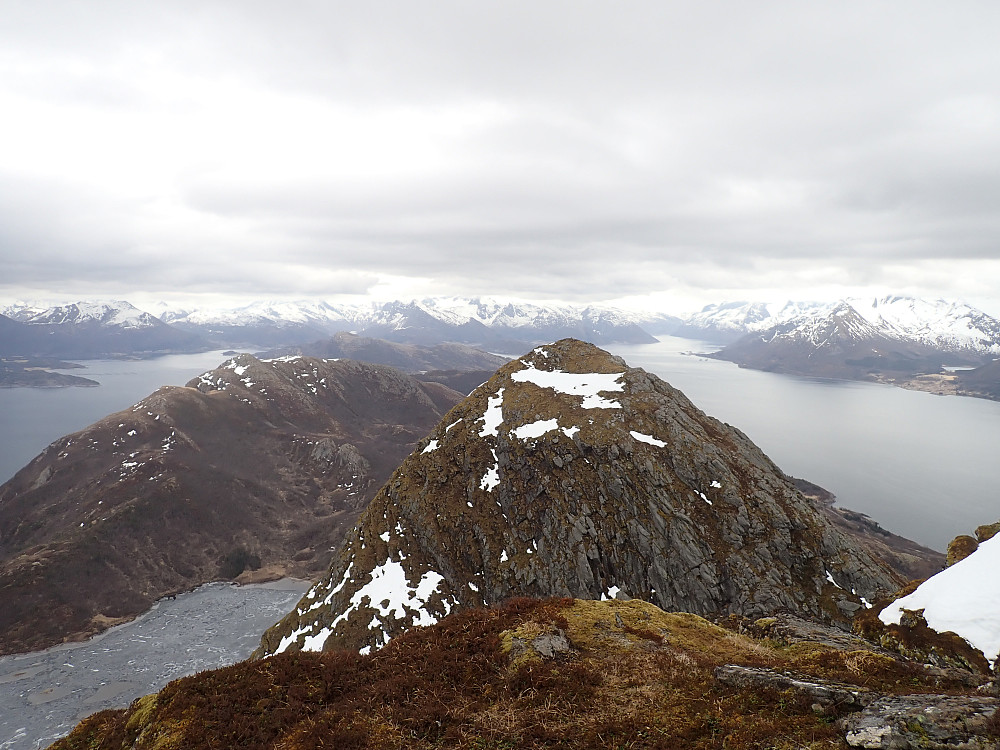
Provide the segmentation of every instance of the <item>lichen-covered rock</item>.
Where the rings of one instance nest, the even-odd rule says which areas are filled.
[[[941,695],[885,696],[873,702],[862,711],[845,718],[842,723],[848,745],[852,747],[867,748],[938,750],[982,750],[1000,747],[1000,743],[992,726],[992,718],[1000,703],[997,698]]]
[[[784,610],[844,623],[875,596],[898,589],[898,577],[820,515],[773,463],[741,432],[708,416],[666,382],[591,345],[569,339],[539,348],[507,365],[448,414],[375,497],[329,571],[286,618],[264,635],[259,655],[291,649],[376,648],[407,628],[436,621],[454,608],[492,604],[513,596],[570,596],[585,599],[635,597],[668,609],[708,615],[735,613],[756,617]]]
[[[725,684],[735,687],[762,688],[783,691],[788,690],[803,696],[815,704],[821,712],[848,711],[856,711],[874,699],[868,690],[854,686],[799,678],[766,668],[731,665],[723,665],[715,669],[716,679]]]
[[[977,550],[978,546],[978,542],[976,538],[968,535],[961,535],[956,537],[948,544],[946,565],[950,566],[964,559]]]

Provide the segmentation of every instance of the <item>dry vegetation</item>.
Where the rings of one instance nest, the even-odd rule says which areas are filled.
[[[821,712],[791,691],[731,688],[715,680],[714,667],[727,663],[768,667],[888,692],[969,691],[958,681],[931,680],[912,664],[866,650],[843,651],[815,644],[785,645],[723,629],[695,615],[665,613],[644,602],[515,599],[498,608],[462,611],[431,627],[411,630],[369,657],[347,652],[283,654],[177,680],[155,695],[137,700],[128,710],[106,711],[91,717],[55,746],[61,750],[109,748],[460,748],[477,749],[587,747],[634,748],[821,748],[845,746],[836,725],[837,707]]]

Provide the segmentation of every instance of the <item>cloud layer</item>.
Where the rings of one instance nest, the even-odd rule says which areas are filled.
[[[0,251],[5,259],[0,295],[40,292],[71,295],[187,292],[249,296],[465,293],[572,299],[742,297],[883,289],[991,301],[1000,300],[1000,79],[999,7],[993,4],[633,3],[261,2],[81,3],[11,2],[0,37]]]

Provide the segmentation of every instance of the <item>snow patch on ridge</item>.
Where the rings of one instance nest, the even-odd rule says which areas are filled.
[[[306,635],[310,626],[303,627],[283,638],[276,651],[282,652],[304,634],[302,651],[320,651],[326,641],[340,623],[347,620],[351,614],[359,609],[363,601],[367,599],[367,606],[377,612],[369,625],[370,630],[379,630],[381,635],[379,647],[384,646],[390,639],[379,623],[379,619],[391,616],[398,621],[410,617],[412,626],[436,624],[438,617],[426,609],[426,605],[445,577],[431,569],[423,574],[415,586],[410,585],[404,567],[398,562],[388,560],[382,565],[376,566],[371,573],[371,580],[352,595],[349,607],[328,626],[313,634]],[[306,613],[328,603],[347,581],[347,572],[343,581],[320,603],[314,604]],[[445,614],[449,613],[454,603],[443,598],[442,603]]]
[[[910,594],[897,600],[881,611],[879,617],[884,624],[899,624],[903,609],[914,611],[923,609],[926,623],[937,632],[955,632],[984,654],[992,666],[1000,653],[1000,587],[997,583],[996,571],[1000,566],[1000,534],[982,543],[972,554],[928,579]]]
[[[489,396],[486,410],[482,418],[484,424],[480,432],[480,437],[497,436],[499,426],[503,420],[502,409],[504,388],[500,388],[496,394]]]
[[[548,432],[558,429],[558,420],[554,419],[540,420],[523,425],[513,430],[512,434],[519,439],[523,440],[537,438]]]
[[[495,451],[491,448],[493,462],[484,475],[480,484],[480,488],[489,492],[499,485],[498,460]]]
[[[603,392],[620,392],[624,390],[624,384],[620,381],[625,373],[572,373],[559,370],[550,371],[537,369],[531,364],[524,369],[513,373],[510,378],[516,382],[528,382],[542,388],[547,388],[563,394],[583,397],[582,408],[621,408],[621,403],[598,395]]]
[[[660,447],[666,447],[666,443],[651,436],[635,431],[630,431],[630,435],[636,440],[645,443]]]

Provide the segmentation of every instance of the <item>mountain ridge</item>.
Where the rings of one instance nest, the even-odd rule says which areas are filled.
[[[30,650],[93,633],[146,610],[157,598],[213,580],[316,576],[328,566],[330,552],[402,458],[462,395],[440,384],[421,382],[393,368],[347,360],[334,362],[302,357],[265,362],[243,354],[179,387],[164,387],[127,409],[108,416],[85,429],[56,441],[0,488],[0,653]]]

